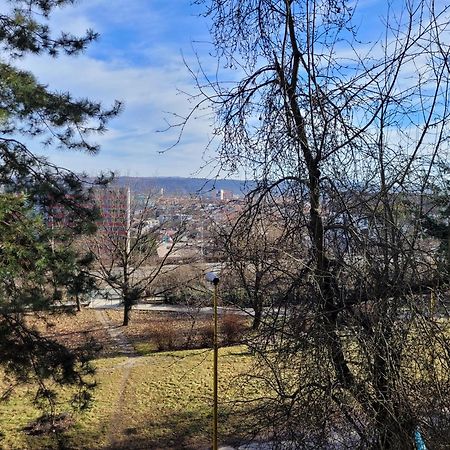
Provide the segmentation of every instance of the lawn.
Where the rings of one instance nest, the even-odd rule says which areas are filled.
[[[23,432],[24,427],[39,416],[40,412],[32,404],[31,391],[26,387],[19,389],[9,401],[0,403],[1,449],[16,449],[68,448],[77,449],[135,449],[197,449],[208,448],[211,436],[212,404],[212,351],[208,349],[198,349],[181,351],[151,352],[155,345],[147,341],[147,355],[132,358],[118,357],[116,351],[108,353],[109,338],[97,321],[94,311],[84,311],[76,316],[51,318],[48,332],[68,342],[79,342],[92,336],[101,339],[105,345],[100,358],[94,362],[97,369],[96,379],[98,383],[90,409],[82,413],[72,413],[65,402],[59,405],[59,412],[70,412],[68,429],[60,435],[30,435]],[[249,367],[251,359],[243,346],[220,348],[219,358],[220,406],[219,434],[221,443],[229,443],[238,438],[243,421],[235,415],[239,412],[233,402],[241,393],[234,382],[237,375]],[[138,351],[146,345],[146,328],[142,323],[134,328],[132,323],[126,333]],[[142,322],[162,321],[169,324],[173,317],[154,316],[140,315]],[[115,320],[115,312],[111,312],[111,319]]]
[[[111,327],[121,330],[134,349],[135,355],[128,357],[121,355],[117,344],[99,320],[99,312],[86,310],[74,316],[45,316],[47,325],[41,325],[41,329],[69,345],[78,345],[93,337],[104,345],[95,364],[97,370],[96,379],[98,383],[90,409],[82,413],[73,413],[66,402],[60,403],[58,412],[68,412],[66,430],[62,433],[31,435],[24,432],[24,428],[41,414],[33,405],[31,387],[23,386],[8,401],[0,403],[0,448],[7,449],[139,449],[185,449],[200,450],[210,448],[212,412],[212,352],[210,348],[197,348],[210,334],[211,318],[203,316],[193,319],[189,315],[133,312],[131,325],[127,328],[120,327],[121,311],[102,312]],[[235,400],[248,399],[264,391],[260,386],[252,393],[248,383],[239,383],[239,374],[248,372],[253,360],[245,346],[230,346],[219,349],[219,444],[231,444],[245,440],[245,433],[252,429],[245,420],[253,418]],[[221,341],[233,340],[236,332],[240,332],[242,324],[233,317],[229,320],[221,317]],[[448,330],[448,320],[441,320],[438,325],[444,330]],[[189,350],[176,350],[188,342],[193,348]],[[174,349],[167,351],[159,351],[164,345]],[[70,393],[67,389],[62,395],[67,399]],[[420,372],[416,369],[411,372],[416,376]],[[348,351],[356,351],[350,346]]]

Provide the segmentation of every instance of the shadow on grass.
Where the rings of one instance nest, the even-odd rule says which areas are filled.
[[[166,418],[163,423],[142,423],[134,427],[125,428],[120,436],[116,436],[112,444],[102,445],[99,438],[99,432],[91,431],[87,432],[74,427],[67,433],[52,433],[36,436],[30,435],[26,437],[26,448],[30,450],[89,450],[93,449],[104,450],[135,450],[139,449],[158,450],[207,450],[211,448],[212,430],[212,419],[210,414],[199,411],[194,412],[177,412]],[[244,416],[232,417],[231,411],[226,411],[222,405],[222,412],[219,416],[219,446],[231,445],[236,446],[245,442],[244,435],[246,426]],[[230,426],[230,416],[234,424]],[[242,427],[240,431],[238,424]]]
[[[105,446],[102,450],[133,450],[138,449],[161,450],[206,450],[211,448],[212,432],[212,415],[196,412],[178,412],[167,418],[163,427],[157,426],[151,424],[138,427],[125,429],[123,435],[114,445]],[[219,446],[232,445],[238,446],[245,440],[241,437],[246,434],[243,416],[235,421],[230,416],[231,412],[222,407],[222,413],[219,412]],[[231,426],[230,420],[235,423]],[[239,430],[240,426],[244,427]]]
[[[197,450],[208,449],[211,431],[211,421],[209,417],[191,412],[176,413],[166,420],[163,427],[157,427],[150,424],[132,428],[125,429],[123,435],[112,445],[103,447],[103,450],[147,449],[156,450]]]

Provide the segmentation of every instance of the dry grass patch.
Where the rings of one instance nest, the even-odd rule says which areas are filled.
[[[24,427],[39,416],[40,412],[31,405],[31,399],[25,390],[19,390],[8,403],[0,403],[0,421],[4,438],[0,442],[0,448],[15,450],[20,449],[57,449],[62,441],[69,449],[108,449],[112,448],[133,449],[186,449],[199,450],[208,448],[211,436],[212,390],[212,351],[208,349],[177,352],[163,352],[136,359],[135,365],[130,368],[127,383],[123,386],[126,358],[109,358],[96,361],[98,386],[94,393],[92,405],[85,413],[71,415],[74,426],[59,436],[29,436],[22,431]],[[248,370],[251,358],[242,346],[220,349],[219,361],[220,391],[220,441],[226,443],[240,437],[243,416],[236,416],[240,409],[234,405],[235,395],[246,395],[243,391],[236,392],[233,381],[237,375]],[[68,404],[60,403],[59,412],[69,411]],[[116,443],[113,448],[108,444],[112,439]]]
[[[174,449],[206,449],[210,445],[212,413],[212,350],[192,350],[177,352],[162,352],[142,359],[146,362],[133,368],[127,385],[122,413],[122,423],[117,424],[118,429],[122,429],[119,448]],[[220,441],[226,443],[238,439],[241,433],[242,415],[237,416],[240,410],[234,403],[237,393],[234,386],[234,380],[241,373],[246,371],[250,365],[251,358],[243,347],[221,348],[219,354],[219,394],[220,408],[219,427]]]
[[[107,332],[103,326],[98,320],[95,311],[90,309],[84,309],[79,312],[34,313],[29,315],[28,319],[28,323],[34,326],[44,335],[56,340],[69,348],[74,348],[82,346],[88,343],[95,343],[100,344],[99,350],[100,350],[99,356],[107,356],[110,345],[110,338]]]
[[[131,325],[120,328],[139,354],[146,355],[159,351],[207,348],[212,346],[213,338],[213,324],[211,315],[165,312],[133,311]],[[248,320],[240,316],[231,313],[219,318],[219,323],[221,332],[220,339],[222,345],[231,345],[239,343],[245,333],[249,328]],[[118,328],[122,322],[122,312],[117,310],[108,310],[107,314],[110,320]]]
[[[44,315],[38,319],[30,317],[30,321],[43,332],[72,347],[77,347],[94,337],[104,346],[103,357],[94,361],[97,371],[95,378],[98,384],[90,407],[82,413],[73,412],[68,402],[72,392],[68,388],[61,391],[61,400],[57,407],[56,414],[68,414],[66,422],[71,427],[58,433],[29,435],[23,430],[43,413],[33,405],[32,393],[34,386],[18,388],[9,401],[0,403],[0,448],[11,450],[24,449],[55,449],[59,448],[84,449],[140,448],[145,449],[191,449],[200,450],[209,446],[211,432],[212,392],[211,385],[212,363],[212,353],[210,349],[153,353],[155,348],[155,329],[175,330],[175,340],[181,336],[184,343],[205,327],[211,328],[211,317],[203,316],[193,322],[191,317],[174,314],[147,312],[133,312],[133,321],[130,326],[120,328],[136,347],[147,345],[151,355],[135,358],[115,357],[112,351],[108,352],[110,337],[97,320],[96,311],[85,310],[75,315]],[[251,359],[244,347],[230,347],[220,349],[219,365],[220,381],[220,442],[231,442],[239,433],[244,422],[233,413],[234,400],[245,396],[245,392],[235,388],[235,377],[248,369]],[[121,324],[121,311],[107,311],[113,326]]]

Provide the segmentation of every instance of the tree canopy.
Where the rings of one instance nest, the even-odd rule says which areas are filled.
[[[11,9],[0,14],[0,45],[5,53],[0,62],[0,183],[5,187],[14,190],[26,190],[31,201],[47,206],[52,202],[59,202],[80,213],[80,200],[83,196],[80,179],[69,171],[56,167],[48,161],[30,151],[28,144],[32,141],[38,141],[42,147],[59,149],[84,151],[95,154],[99,149],[98,145],[90,141],[91,135],[104,132],[107,121],[120,111],[120,103],[116,103],[112,108],[106,109],[99,103],[85,98],[77,99],[68,92],[57,92],[42,84],[29,72],[21,70],[14,66],[14,61],[28,54],[48,54],[56,58],[61,51],[70,55],[82,52],[86,46],[97,38],[97,34],[89,29],[84,36],[79,37],[63,32],[56,37],[49,26],[52,9],[75,3],[71,0],[63,1],[17,1],[6,3]]]
[[[41,336],[38,330],[27,323],[24,316],[34,312],[49,311],[58,306],[65,295],[76,286],[76,256],[73,250],[66,246],[55,243],[56,235],[31,208],[25,196],[2,194],[0,198],[0,233],[2,237],[0,244],[0,363],[5,370],[7,385],[3,396],[8,395],[16,383],[29,382],[38,382],[37,398],[49,400],[51,407],[55,392],[44,383],[45,378],[60,384],[68,383],[77,385],[81,390],[77,391],[77,397],[83,404],[88,398],[88,392],[93,383],[84,380],[82,376],[93,373],[88,361],[93,348],[78,348],[72,351],[52,340]]]

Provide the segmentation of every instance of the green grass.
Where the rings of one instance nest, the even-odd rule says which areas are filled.
[[[156,346],[151,342],[139,342],[134,344],[134,348],[136,352],[137,353],[141,356],[147,356],[152,354],[156,352]]]
[[[109,358],[96,361],[98,387],[95,391],[92,404],[86,412],[74,415],[75,424],[64,434],[64,441],[69,448],[78,449],[108,448],[108,431],[114,434],[113,443],[120,448],[202,449],[208,446],[211,434],[212,364],[212,350],[192,350],[160,353],[134,359],[132,367],[126,367],[126,358]],[[9,401],[0,404],[0,425],[3,435],[0,446],[5,449],[23,449],[58,448],[55,437],[27,436],[21,431],[25,425],[39,416],[40,412],[31,405],[30,393],[23,387]],[[232,380],[249,366],[251,359],[242,347],[221,348],[219,356],[220,408],[220,435],[223,443],[238,433],[238,423],[234,422],[229,406],[236,395]],[[61,404],[60,411],[68,410],[67,404]],[[118,407],[121,414],[115,416]],[[129,377],[123,385],[125,375]]]
[[[95,378],[99,383],[93,394],[93,400],[89,408],[81,413],[74,411],[71,407],[69,402],[72,392],[70,388],[59,389],[60,398],[56,413],[69,412],[75,421],[73,428],[69,430],[65,438],[70,440],[72,435],[76,443],[73,448],[91,448],[92,438],[89,438],[89,434],[94,434],[98,449],[106,441],[104,438],[109,417],[115,407],[115,402],[118,396],[121,377],[121,372],[112,366],[124,361],[124,357],[105,360],[100,360],[95,363],[99,371]],[[0,428],[1,432],[0,449],[30,449],[57,448],[57,441],[56,436],[32,436],[23,432],[24,427],[42,415],[42,411],[33,404],[35,386],[30,385],[18,388],[9,400],[0,402]]]
[[[73,414],[74,425],[62,435],[66,448],[79,449],[135,448],[156,449],[191,449],[199,450],[208,447],[211,437],[212,403],[212,349],[156,352],[156,346],[145,333],[132,339],[139,357],[129,359],[122,357],[107,357],[94,361],[97,368],[96,379],[98,383],[91,406],[82,414]],[[263,392],[265,387],[236,382],[236,377],[250,368],[252,360],[245,347],[229,347],[220,349],[219,360],[219,442],[225,444],[238,440],[242,432],[251,428],[246,425],[240,407],[234,403],[236,399],[249,399]],[[56,436],[29,436],[22,431],[24,427],[39,416],[41,412],[33,406],[33,386],[23,386],[6,402],[0,403],[0,448],[7,450],[58,448]],[[59,412],[70,411],[67,401],[70,396],[70,389],[62,391],[62,398],[67,400],[57,407]],[[444,333],[450,333],[448,319],[438,321]],[[357,359],[356,349],[351,344],[347,350]],[[417,377],[421,371],[416,368],[412,373]],[[92,318],[86,317],[92,322],[93,328],[98,327]]]

